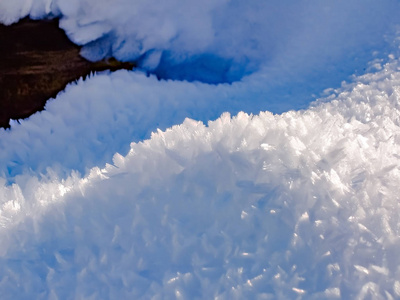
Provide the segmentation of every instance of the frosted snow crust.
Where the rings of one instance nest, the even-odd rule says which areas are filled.
[[[0,2],[0,22],[10,24],[27,15],[34,19],[57,16],[61,18],[60,24],[73,42],[84,46],[82,54],[89,59],[96,60],[112,55],[121,60],[137,60],[141,68],[162,78],[217,83],[239,81],[243,76],[262,70],[267,77],[265,83],[272,81],[281,83],[296,81],[309,84],[317,77],[320,85],[327,76],[320,70],[328,66],[329,73],[339,75],[328,77],[330,81],[323,88],[334,86],[372,58],[371,52],[383,49],[384,37],[399,24],[398,18],[400,7],[398,1],[392,0],[373,1],[357,0],[341,0],[330,3],[318,1],[287,1],[283,3],[279,0],[258,1],[238,0],[206,0],[202,1],[186,0],[146,0],[15,0]]]
[[[110,162],[116,151],[125,155],[129,150],[129,143],[149,138],[151,133],[159,128],[164,130],[173,125],[181,123],[187,117],[205,121],[216,118],[226,110],[235,114],[242,110],[257,112],[266,108],[277,111],[282,111],[291,107],[289,102],[286,106],[278,101],[265,102],[265,93],[263,89],[263,81],[259,78],[253,78],[248,82],[240,82],[232,84],[210,85],[197,82],[186,82],[157,80],[155,76],[148,76],[139,72],[119,71],[111,74],[107,73],[98,74],[85,81],[81,80],[68,86],[65,91],[46,104],[45,110],[32,116],[28,119],[13,122],[11,131],[0,130],[0,148],[6,150],[0,152],[0,175],[12,181],[16,175],[28,172],[33,174],[46,173],[49,167],[58,175],[64,177],[72,170],[77,170],[83,174],[90,168]]]
[[[400,297],[399,224],[399,119],[400,64],[392,57],[388,64],[374,63],[370,67],[381,71],[354,78],[354,83],[345,85],[307,110],[276,115],[259,110],[278,112],[307,107],[311,92],[321,92],[321,87],[335,86],[373,57],[372,49],[378,58],[393,50],[385,42],[395,30],[399,8],[398,1],[338,1],[329,4],[318,1],[218,1],[38,0],[0,1],[0,22],[10,24],[27,15],[32,18],[61,17],[60,25],[74,42],[84,46],[82,53],[93,61],[112,54],[122,60],[136,60],[146,73],[121,71],[113,74],[103,73],[70,85],[46,106],[46,110],[0,133],[0,292],[5,299],[138,299],[395,299]],[[282,101],[282,88],[290,101]],[[183,81],[157,80],[155,76]]]
[[[187,119],[180,125],[152,134],[151,139],[132,144],[126,157],[116,153],[112,163],[102,168],[94,167],[85,178],[76,173],[63,180],[51,175],[44,177],[17,175],[15,184],[7,185],[4,179],[0,192],[1,205],[0,256],[0,294],[9,299],[41,298],[136,299],[392,299],[400,297],[399,223],[400,137],[400,66],[398,60],[393,60],[377,72],[358,77],[353,83],[333,92],[329,98],[320,101],[308,110],[287,112],[280,115],[265,112],[255,115],[240,113],[232,118],[227,112],[206,126],[201,122]]]

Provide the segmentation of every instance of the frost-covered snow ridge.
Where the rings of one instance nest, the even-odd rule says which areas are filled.
[[[3,201],[1,213],[0,280],[0,294],[9,299],[28,298],[35,294],[37,298],[118,299],[276,299],[394,299],[400,297],[399,221],[400,141],[400,68],[398,60],[393,60],[377,72],[356,78],[354,83],[346,86],[307,110],[276,115],[266,112],[255,115],[241,113],[233,117],[226,113],[206,126],[201,122],[187,119],[180,125],[152,134],[150,139],[132,145],[126,157],[116,153],[112,163],[102,168],[93,168],[85,178],[75,173],[63,180],[25,175],[17,176],[15,185],[3,185],[0,191]]]
[[[287,86],[288,81],[299,80],[299,84],[293,92],[299,97],[309,98],[309,94],[301,95],[301,85],[322,85],[326,88],[336,85],[365,64],[371,57],[372,51],[382,51],[385,37],[393,35],[394,26],[399,24],[400,7],[397,0],[368,1],[362,0],[343,0],[323,2],[317,0],[305,1],[290,0],[283,3],[279,0],[258,1],[238,0],[88,0],[4,0],[0,2],[0,22],[10,24],[26,16],[37,19],[56,16],[60,18],[60,27],[64,29],[73,42],[84,46],[82,54],[89,59],[98,60],[111,54],[120,60],[137,60],[141,68],[162,78],[172,79],[197,80],[210,83],[231,82],[239,80],[246,75],[262,70],[266,78],[264,82],[271,89],[277,89],[276,84]],[[318,87],[314,87],[313,93],[320,91]]]
[[[400,67],[398,48],[399,2],[394,0],[291,1],[209,0],[205,1],[155,0],[0,0],[0,22],[10,24],[28,15],[32,18],[60,17],[60,25],[74,42],[83,45],[83,55],[92,59],[113,55],[122,60],[137,60],[141,70],[98,74],[71,84],[46,106],[46,110],[11,126],[11,131],[0,130],[0,298],[11,299],[400,299],[400,195]],[[327,87],[326,97],[311,104],[313,93],[319,94]]]

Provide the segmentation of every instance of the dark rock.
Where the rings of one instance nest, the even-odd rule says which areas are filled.
[[[8,128],[10,119],[21,119],[26,118],[38,111],[43,110],[47,100],[56,96],[59,91],[63,90],[68,83],[86,76],[92,72],[108,70],[114,71],[120,69],[132,69],[135,65],[131,63],[124,63],[111,59],[98,62],[89,62],[80,56],[80,47],[72,43],[58,26],[58,19],[37,21],[25,19],[11,26],[0,25],[0,127]]]

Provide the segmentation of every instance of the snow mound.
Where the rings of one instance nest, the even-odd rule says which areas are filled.
[[[370,53],[382,50],[385,37],[398,25],[399,3],[394,0],[386,0],[378,2],[359,0],[344,0],[327,3],[316,1],[299,2],[294,0],[283,3],[279,0],[259,1],[233,0],[182,1],[177,0],[161,1],[156,0],[140,1],[115,0],[18,0],[0,2],[0,22],[8,24],[28,15],[32,18],[60,17],[60,27],[64,29],[72,41],[83,46],[82,54],[90,60],[98,60],[111,54],[121,60],[138,62],[140,67],[162,78],[217,83],[238,81],[244,76],[264,69],[264,73],[269,75],[269,80],[284,81],[299,80],[306,75],[315,78],[322,76],[320,70],[328,65],[330,73],[349,75],[372,58]],[[339,80],[330,85],[336,84],[345,77],[340,75]]]
[[[152,134],[151,139],[132,144],[126,156],[115,154],[113,163],[101,168],[95,167],[85,178],[76,173],[63,180],[49,174],[40,178],[26,174],[17,176],[14,185],[2,184],[0,191],[1,206],[0,291],[5,298],[24,299],[37,294],[37,298],[184,299],[355,299],[392,299],[400,297],[399,212],[398,183],[400,179],[400,65],[394,60],[377,73],[364,75],[351,84],[333,92],[327,103],[321,100],[308,110],[287,112],[280,115],[265,112],[255,115],[240,113],[232,118],[227,112],[206,126],[201,122],[187,119],[180,125]]]
[[[278,112],[307,107],[310,93],[334,82],[333,87],[375,55],[380,58],[394,49],[384,43],[396,29],[399,6],[397,1],[339,1],[327,4],[316,1],[298,2],[223,0],[212,1],[44,0],[0,1],[0,22],[9,24],[27,15],[33,18],[60,17],[60,25],[74,42],[84,46],[82,53],[93,61],[112,54],[122,60],[137,60],[144,73],[124,71],[98,74],[85,81],[73,83],[46,106],[46,110],[0,133],[0,292],[5,299],[100,299],[293,299],[394,299],[400,297],[399,220],[400,65],[392,55],[386,65],[377,59],[370,67],[378,71],[354,78],[353,83],[328,91],[331,95],[315,103],[307,110],[286,112],[279,115],[259,110]],[[282,88],[291,101],[283,102],[279,94]]]
[[[136,72],[119,71],[111,74],[106,72],[95,76],[85,81],[81,80],[68,86],[56,99],[48,101],[45,110],[32,116],[28,119],[12,123],[12,131],[0,129],[0,147],[5,150],[0,152],[0,175],[11,180],[17,175],[28,172],[33,174],[44,173],[49,167],[60,176],[68,175],[71,170],[77,170],[84,174],[88,168],[98,165],[103,165],[111,160],[115,152],[128,153],[130,141],[137,141],[150,137],[150,133],[158,128],[165,129],[175,124],[179,124],[188,116],[202,120],[215,119],[228,107],[235,112],[235,98],[243,99],[248,86],[242,85],[237,87],[224,85],[214,86],[198,83],[159,81],[154,76],[148,77],[144,74]],[[253,102],[247,104],[247,108],[260,107],[257,103],[261,96],[258,88]]]
[[[204,122],[219,117],[224,111],[235,114],[243,110],[250,113],[256,113],[266,109],[277,112],[306,106],[305,103],[295,101],[287,103],[266,97],[263,80],[254,76],[245,81],[229,84],[212,85],[195,82],[157,80],[156,76],[147,76],[143,73],[122,70],[114,73],[105,72],[71,84],[54,99],[48,101],[45,110],[32,116],[28,119],[11,123],[12,130],[0,130],[0,153],[0,175],[11,182],[16,175],[28,172],[32,174],[45,173],[48,167],[64,178],[72,169],[84,174],[91,168],[110,162],[115,152],[119,152],[125,155],[129,150],[129,143],[149,138],[151,133],[159,128],[164,130],[173,125],[182,123],[187,116]]]

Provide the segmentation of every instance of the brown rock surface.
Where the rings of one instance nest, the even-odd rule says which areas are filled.
[[[96,71],[124,69],[131,69],[135,66],[131,63],[122,63],[112,59],[95,63],[87,61],[79,55],[80,49],[67,38],[63,30],[58,27],[58,20],[48,20],[36,21],[25,19],[16,24],[9,26],[0,25],[0,127],[9,128],[9,119],[20,119],[28,117],[37,111],[43,110],[46,100],[56,96],[59,91],[63,90],[68,83]]]

